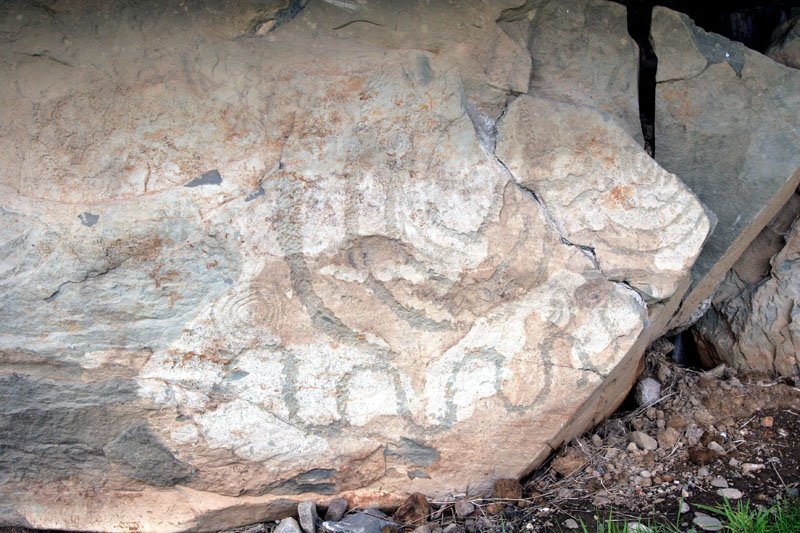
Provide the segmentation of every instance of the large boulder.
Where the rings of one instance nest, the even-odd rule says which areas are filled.
[[[693,284],[671,326],[683,328],[701,315],[714,290],[749,244],[787,201],[800,182],[800,131],[797,127],[797,118],[800,114],[800,73],[724,37],[704,32],[686,16],[662,7],[655,7],[652,20],[652,39],[658,62],[656,93],[656,159],[664,168],[680,177],[684,182],[717,217],[718,223],[692,270]]]
[[[722,363],[743,370],[755,370],[786,375],[800,374],[800,280],[800,193],[796,192],[778,214],[745,251],[717,289],[711,307],[692,329],[703,364],[710,366]]]
[[[501,44],[509,39],[494,22],[509,5],[409,6],[407,15],[389,17],[383,4],[275,2],[275,8],[242,0],[204,6],[63,3],[55,11],[21,1],[2,6],[3,74],[0,151],[0,525],[118,531],[206,531],[286,516],[302,500],[347,497],[354,506],[390,505],[417,491],[436,497],[488,493],[495,479],[525,475],[553,450],[616,408],[632,385],[644,346],[659,333],[688,284],[688,272],[710,227],[699,202],[679,181],[648,158],[613,116],[593,108],[508,93],[524,89],[531,58]],[[497,134],[475,124],[502,115]],[[492,59],[503,56],[512,68],[501,68]],[[439,26],[424,28],[426,14]]]

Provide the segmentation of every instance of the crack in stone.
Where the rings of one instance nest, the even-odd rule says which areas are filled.
[[[89,279],[93,279],[104,275],[120,266],[121,262],[120,264],[114,265],[110,267],[105,270],[97,272],[90,272],[84,275],[81,279],[77,280],[68,280],[63,282],[57,287],[55,291],[48,296],[42,299],[47,302],[53,301],[57,296],[62,288],[66,285],[71,284],[79,284],[84,282]]]
[[[522,191],[528,194],[541,208],[546,221],[559,237],[560,243],[577,249],[591,261],[595,269],[602,274],[605,279],[633,292],[637,301],[643,308],[647,310],[647,299],[643,293],[625,280],[612,279],[602,270],[595,248],[589,245],[574,243],[567,238],[557,222],[555,217],[533,189],[521,184],[501,159],[496,155],[495,150],[497,142],[497,132],[496,125],[505,115],[513,99],[505,104],[505,108],[495,123],[474,109],[467,108],[467,113],[473,125],[479,143],[496,162],[515,185]]]

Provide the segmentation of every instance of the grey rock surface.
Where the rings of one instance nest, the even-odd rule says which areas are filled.
[[[380,533],[383,526],[389,525],[396,526],[396,524],[389,519],[389,517],[379,511],[372,510],[368,510],[348,515],[340,522],[323,522],[321,526],[321,530],[329,533]]]
[[[454,510],[458,518],[464,518],[471,515],[475,510],[475,505],[471,502],[463,499],[456,502],[454,506]]]
[[[656,159],[665,169],[676,174],[718,218],[718,223],[692,270],[693,285],[672,325],[681,326],[713,291],[745,249],[794,192],[800,180],[800,137],[796,117],[800,115],[800,72],[781,65],[758,53],[718,35],[704,32],[686,16],[662,7],[653,10],[652,37],[658,63],[656,94]]]
[[[335,522],[341,520],[348,508],[348,501],[343,498],[334,498],[329,502],[324,518],[325,521],[331,521]]]
[[[777,62],[795,69],[800,69],[800,15],[785,22],[774,31],[772,42],[766,52],[766,55]]]
[[[275,529],[275,533],[303,533],[303,531],[298,523],[293,517],[288,517],[283,519]]]
[[[692,330],[703,363],[712,366],[722,363],[740,370],[756,370],[787,375],[800,374],[800,332],[795,319],[800,301],[800,269],[797,265],[800,249],[800,193],[795,192],[787,203],[741,256],[717,289],[710,308]]]
[[[532,72],[528,93],[535,96],[570,103],[588,106],[608,113],[615,118],[623,129],[641,145],[643,141],[639,115],[637,86],[639,54],[638,47],[627,32],[627,13],[623,5],[603,0],[560,0],[556,2],[545,0],[532,0],[519,7],[506,10],[500,18],[500,24],[516,41],[529,50],[532,60]]]
[[[318,517],[315,500],[306,500],[299,503],[297,509],[300,526],[304,533],[316,533],[316,526]]]

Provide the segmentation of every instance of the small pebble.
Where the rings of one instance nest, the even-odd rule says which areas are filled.
[[[773,426],[774,422],[774,418],[771,416],[766,416],[761,419],[761,423],[762,427],[769,428]]]
[[[328,508],[325,515],[324,520],[327,521],[337,522],[341,520],[348,508],[348,501],[343,498],[335,498],[328,503]]]
[[[656,440],[647,434],[641,431],[635,431],[630,434],[630,440],[637,445],[640,449],[649,451],[653,451],[658,448],[658,444]]]
[[[764,468],[765,468],[765,464],[747,463],[743,463],[741,466],[742,471],[745,473],[751,473],[759,471]]]
[[[707,446],[708,449],[716,452],[722,454],[726,453],[725,452],[724,448],[719,444],[715,441],[711,441]]]
[[[710,473],[708,468],[706,467],[700,467],[697,472],[697,476],[700,477],[705,477],[709,476]]]
[[[718,494],[730,500],[737,500],[742,498],[743,496],[742,492],[734,488],[722,488],[717,491]]]
[[[644,378],[637,383],[635,393],[635,399],[639,405],[643,406],[652,404],[658,400],[661,390],[661,386],[659,382],[652,378]]]
[[[596,507],[601,508],[612,503],[611,499],[604,495],[597,495],[593,500],[593,505]]]
[[[475,510],[474,504],[469,501],[465,500],[460,500],[456,502],[454,507],[456,516],[460,518],[464,518],[471,515]]]
[[[499,514],[503,511],[504,507],[503,503],[492,502],[486,506],[486,512],[490,515],[495,515]]]
[[[565,520],[563,524],[567,529],[578,529],[579,527],[578,523],[573,519],[569,519]]]
[[[716,477],[716,478],[711,479],[710,483],[713,487],[720,488],[728,488],[728,482],[724,479],[720,477]]]
[[[279,524],[274,531],[274,533],[302,533],[300,526],[296,520],[291,517],[289,517],[282,520]]]
[[[719,531],[723,529],[722,523],[718,519],[702,513],[695,512],[695,517],[693,523],[700,528],[705,531]]]

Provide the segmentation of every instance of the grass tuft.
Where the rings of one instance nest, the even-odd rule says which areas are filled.
[[[729,500],[724,499],[723,503],[715,507],[698,504],[694,504],[697,508],[719,515],[725,533],[800,533],[800,498],[796,497],[786,499],[770,508],[757,507],[748,502],[738,501],[734,507]],[[681,518],[679,514],[675,523],[660,523],[652,519],[645,522],[641,520],[631,521],[615,520],[611,509],[607,518],[597,520],[596,533],[681,533]],[[586,526],[583,521],[579,519],[579,525],[581,533],[589,533],[595,530]]]

